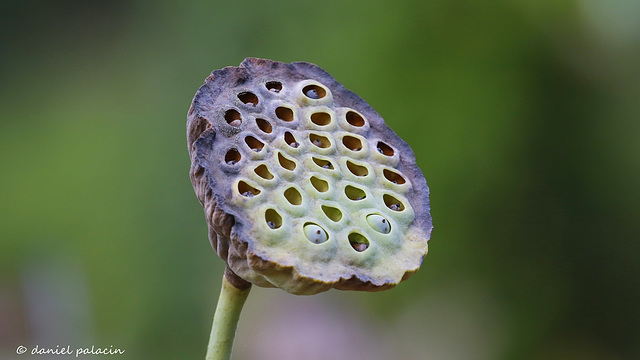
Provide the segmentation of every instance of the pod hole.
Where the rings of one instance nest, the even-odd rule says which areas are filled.
[[[388,145],[383,142],[379,141],[377,144],[377,151],[382,154],[386,156],[393,156],[394,154],[394,150]]]
[[[242,119],[240,114],[237,110],[233,109],[228,109],[225,113],[224,117],[227,123],[232,126],[237,127],[241,126]]]
[[[352,161],[347,161],[346,163],[348,168],[350,172],[356,176],[363,177],[368,175],[368,170],[366,167],[350,162]]]
[[[271,133],[272,131],[272,126],[270,122],[261,118],[256,118],[256,122],[260,130],[264,132],[265,133]]]
[[[365,250],[369,247],[369,242],[367,238],[361,234],[359,233],[354,233],[356,232],[348,234],[348,238],[349,242],[353,249],[359,252],[361,252]]]
[[[245,141],[249,148],[255,152],[260,152],[264,146],[264,143],[252,136],[247,136],[246,138],[245,136]]]
[[[293,115],[293,110],[287,107],[281,107],[283,106],[276,108],[275,112],[277,117],[282,120],[288,122],[289,122],[293,121],[294,113]]]
[[[363,190],[350,185],[345,186],[345,193],[348,198],[355,201],[362,200],[366,198],[366,194]]]
[[[326,137],[314,134],[310,134],[309,138],[312,144],[318,147],[323,148],[327,148],[331,146],[331,144],[330,140]]]
[[[355,127],[360,127],[364,126],[365,122],[361,115],[353,111],[348,111],[346,114],[346,119],[349,124]]]
[[[386,195],[383,195],[383,200],[386,206],[390,209],[394,211],[401,211],[405,208],[403,204],[399,200],[392,196],[388,194],[384,194]]]
[[[261,192],[260,190],[250,185],[243,181],[238,182],[238,192],[243,196],[250,198],[257,195]]]
[[[328,191],[329,189],[329,185],[327,181],[318,178],[314,176],[310,177],[310,181],[313,187],[319,192],[323,193]]]
[[[270,229],[277,229],[281,227],[282,225],[282,218],[275,209],[267,209],[265,212],[265,220]]]
[[[371,214],[366,217],[366,220],[370,227],[376,231],[381,233],[386,234],[390,233],[391,228],[390,224],[388,220],[382,216],[378,214]]]
[[[288,202],[292,204],[293,205],[301,205],[302,201],[302,197],[300,193],[297,189],[296,189],[292,187],[286,189],[284,193],[284,195]]]
[[[362,142],[358,138],[351,136],[348,135],[343,137],[342,141],[344,145],[344,146],[353,151],[358,151],[362,150]]]
[[[305,223],[303,229],[305,235],[311,243],[319,244],[328,241],[328,234],[323,228],[316,224],[312,223]]]
[[[234,165],[240,161],[241,159],[241,155],[238,151],[237,149],[233,148],[229,150],[228,150],[225,156],[225,162],[229,165]]]
[[[287,131],[286,133],[285,131],[284,138],[285,142],[290,146],[294,148],[298,148],[300,144],[298,143],[292,133]]]
[[[274,178],[273,174],[270,172],[266,165],[262,164],[255,168],[254,171],[258,176],[267,180],[270,180]]]
[[[341,220],[342,216],[342,212],[337,208],[329,206],[323,205],[321,206],[322,210],[328,218],[335,222],[337,222]]]
[[[320,159],[313,157],[312,159],[316,165],[322,168],[332,170],[334,169],[333,165],[330,161],[326,160]]]
[[[257,106],[259,101],[257,96],[251,92],[243,92],[238,94],[238,97],[244,104],[252,106]]]
[[[270,91],[275,93],[279,93],[282,89],[282,83],[275,81],[270,81],[265,84],[265,87]]]
[[[386,169],[383,172],[385,178],[391,182],[395,184],[404,184],[406,181],[403,176],[393,171]]]
[[[313,113],[311,116],[311,121],[315,124],[319,126],[325,126],[330,124],[331,120],[331,115],[325,112],[316,112],[318,113]]]
[[[281,166],[286,169],[292,171],[296,168],[296,165],[294,161],[290,160],[285,157],[280,153],[278,153],[278,160]]]
[[[317,85],[312,84],[304,87],[302,91],[305,96],[311,99],[318,99],[322,98],[326,96],[326,92],[325,89]]]

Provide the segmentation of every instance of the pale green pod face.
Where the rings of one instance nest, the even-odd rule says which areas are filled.
[[[310,294],[330,289],[380,290],[392,287],[418,270],[426,252],[432,226],[429,211],[428,188],[410,147],[387,127],[381,117],[363,100],[350,92],[317,66],[306,63],[287,64],[259,59],[248,59],[239,67],[215,71],[196,94],[188,117],[188,143],[192,161],[191,178],[197,195],[205,209],[212,246],[237,275],[259,286],[276,286],[295,294]]]

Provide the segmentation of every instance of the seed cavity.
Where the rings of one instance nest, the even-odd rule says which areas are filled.
[[[356,176],[361,177],[367,176],[369,172],[367,168],[363,166],[359,165],[356,164],[348,160],[347,160],[346,164],[350,172]]]
[[[243,92],[238,94],[238,98],[245,104],[251,106],[257,106],[259,101],[257,96],[251,92]]]
[[[382,154],[386,156],[390,156],[390,157],[394,155],[394,150],[388,145],[383,142],[379,141],[377,144],[377,151]]]
[[[356,201],[362,200],[366,198],[366,194],[363,190],[353,186],[349,185],[348,184],[345,188],[345,195],[350,199]]]
[[[282,218],[275,209],[267,209],[265,212],[265,220],[268,226],[272,229],[277,229],[281,227],[282,225]]]
[[[264,132],[265,133],[271,133],[272,131],[272,126],[270,122],[261,118],[256,118],[256,122],[260,130]]]
[[[302,197],[300,193],[297,189],[296,189],[292,187],[286,189],[284,193],[284,195],[288,202],[292,204],[293,205],[301,205],[302,201]]]
[[[296,141],[295,137],[293,136],[291,132],[287,131],[286,133],[285,131],[284,138],[285,142],[290,146],[294,148],[298,148],[300,144]]]
[[[255,168],[254,171],[257,175],[264,179],[269,180],[273,179],[274,177],[265,164],[262,164]]]
[[[278,153],[278,160],[280,164],[283,168],[287,170],[292,171],[296,168],[296,166],[295,162],[289,159],[282,155],[282,153]]]
[[[331,122],[331,116],[329,113],[323,112],[316,112],[311,115],[311,121],[315,124],[319,126],[325,126],[330,124]]]
[[[383,172],[385,178],[391,182],[395,184],[402,184],[406,183],[406,181],[403,176],[393,171],[386,169]]]
[[[303,88],[302,91],[304,95],[311,99],[318,99],[322,98],[326,96],[326,93],[325,89],[317,85],[311,84],[313,85],[308,85]]]
[[[310,181],[312,185],[318,192],[323,193],[328,191],[329,189],[329,185],[327,181],[320,179],[315,176],[310,177]]]
[[[238,191],[241,195],[249,198],[253,197],[257,195],[261,192],[260,190],[250,185],[243,181],[239,181],[238,186]]]
[[[327,148],[331,146],[331,144],[330,140],[326,137],[315,134],[310,134],[309,139],[313,145],[314,145],[321,148]]]
[[[282,83],[275,81],[270,81],[265,84],[265,87],[270,91],[275,93],[279,93],[282,89]]]
[[[264,146],[264,143],[263,143],[254,137],[252,136],[249,136],[245,137],[245,142],[249,147],[249,148],[255,152],[260,152]]]
[[[230,165],[234,165],[240,161],[241,159],[241,155],[238,151],[237,149],[233,148],[228,150],[225,156],[225,160],[226,164]]]
[[[349,124],[355,127],[360,127],[364,126],[365,122],[362,116],[359,114],[353,111],[348,111],[346,114],[346,119]]]
[[[366,217],[367,222],[371,228],[378,232],[385,234],[389,233],[391,228],[388,220],[382,216],[378,214],[371,214]]]
[[[238,127],[241,125],[242,121],[241,115],[237,110],[233,109],[228,109],[225,113],[224,117],[227,123],[231,126]]]
[[[403,211],[405,208],[403,204],[399,200],[392,196],[388,194],[384,194],[383,196],[383,200],[386,206],[390,209],[394,211]]]
[[[320,159],[313,157],[312,159],[316,165],[322,168],[330,170],[333,170],[334,168],[333,164],[329,161],[328,160]]]
[[[362,144],[361,140],[355,137],[347,135],[343,137],[342,141],[344,145],[344,146],[353,151],[358,151],[362,150]]]
[[[361,252],[365,250],[369,247],[369,243],[368,239],[364,236],[362,234],[353,232],[348,235],[348,239],[350,244],[355,251]]]
[[[339,222],[341,220],[342,216],[342,211],[337,208],[325,205],[321,205],[322,210],[328,218],[335,222]]]
[[[305,236],[313,243],[318,244],[326,242],[328,239],[328,235],[324,229],[318,225],[313,223],[306,223],[303,228]]]
[[[285,107],[281,106],[281,107],[276,108],[275,112],[277,117],[282,120],[288,122],[289,122],[293,121],[294,117],[294,115],[293,110],[287,107]]]

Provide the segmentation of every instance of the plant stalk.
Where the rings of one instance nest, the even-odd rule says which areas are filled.
[[[244,304],[249,294],[252,284],[240,278],[227,267],[223,277],[221,290],[214,316],[212,328],[206,356],[205,360],[230,360],[231,354],[238,321]]]

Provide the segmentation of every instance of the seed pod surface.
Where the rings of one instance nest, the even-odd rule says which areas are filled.
[[[188,114],[187,137],[191,163],[190,177],[197,196],[204,208],[212,246],[233,272],[242,278],[259,286],[278,287],[295,294],[312,294],[331,289],[376,291],[391,288],[417,271],[426,253],[432,227],[429,204],[429,190],[410,147],[387,126],[381,116],[362,99],[345,88],[321,68],[310,63],[296,62],[290,64],[248,57],[239,67],[228,67],[213,72],[196,94]]]

